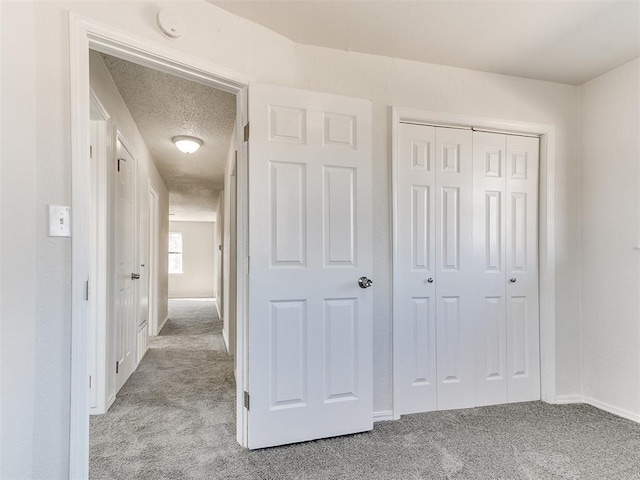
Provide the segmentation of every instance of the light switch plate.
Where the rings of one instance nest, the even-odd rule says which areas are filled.
[[[56,237],[71,237],[70,220],[70,207],[66,206],[61,206],[49,205],[49,236]]]

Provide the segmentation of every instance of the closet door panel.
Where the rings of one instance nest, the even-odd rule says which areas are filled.
[[[473,187],[472,134],[470,130],[443,128],[435,128],[435,166],[436,191],[435,200],[436,250],[435,260],[437,356],[437,408],[441,410],[470,407],[474,405],[474,364],[473,345],[474,341],[473,324],[474,308],[472,295],[473,287],[473,255],[472,251],[473,215]]]
[[[506,285],[508,402],[514,402],[540,400],[539,341],[538,276],[538,194],[538,174],[539,142],[538,138],[515,136],[507,136],[506,193],[506,212],[507,218],[506,241],[506,268],[507,280]]]
[[[475,340],[475,402],[477,406],[503,403],[507,403],[507,354],[505,283],[505,246],[506,220],[505,197],[506,175],[506,135],[474,131],[473,137],[474,199],[473,221],[474,227],[474,299],[475,307],[474,318]]]
[[[436,410],[436,325],[435,274],[435,128],[421,125],[401,124],[398,131],[397,224],[398,231],[397,246],[398,309],[402,328],[396,332],[395,346],[402,354],[400,368],[396,369],[398,390],[395,408],[399,414],[406,414]]]

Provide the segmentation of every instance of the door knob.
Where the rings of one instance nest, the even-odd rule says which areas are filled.
[[[131,275],[131,279],[133,280],[140,279],[140,275],[135,273],[132,273]]]
[[[428,278],[426,281],[426,283],[430,283],[430,284],[434,282],[434,279],[432,278]]]
[[[512,283],[516,283],[517,279],[516,281],[516,278],[510,278],[509,282]]]
[[[373,285],[373,281],[370,279],[364,276],[359,278],[358,283],[359,287],[364,289],[372,286]]]

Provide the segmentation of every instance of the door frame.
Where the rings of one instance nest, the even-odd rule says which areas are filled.
[[[70,73],[72,209],[73,213],[72,232],[72,303],[70,396],[69,479],[88,479],[89,461],[89,391],[88,387],[89,365],[89,302],[86,291],[91,273],[90,234],[90,207],[93,193],[90,183],[90,166],[87,153],[90,145],[90,100],[89,49],[95,50],[192,81],[235,94],[237,111],[236,128],[240,133],[247,122],[247,92],[251,77],[198,58],[162,44],[145,39],[70,12],[69,17]],[[247,144],[239,134],[237,140],[238,160],[238,222],[237,226],[238,252],[238,264],[237,301],[237,343],[236,422],[238,442],[245,447],[247,435],[247,413],[242,402],[247,376],[246,324],[248,215],[247,210]]]
[[[556,386],[556,359],[555,280],[556,263],[555,248],[555,188],[555,140],[556,130],[554,125],[512,121],[483,117],[432,111],[401,107],[390,107],[392,139],[391,148],[392,220],[392,328],[395,333],[400,329],[398,265],[397,249],[398,243],[398,226],[397,222],[398,196],[397,188],[398,174],[398,130],[401,122],[434,126],[473,128],[505,134],[522,134],[540,137],[539,191],[538,200],[538,237],[540,365],[541,399],[548,403],[557,403]],[[400,419],[400,413],[395,410],[400,395],[397,383],[400,369],[398,336],[393,335],[392,373],[393,383],[393,419]]]
[[[95,406],[90,408],[91,414],[101,414],[107,411],[115,399],[115,395],[110,395],[108,384],[108,370],[107,361],[113,342],[111,336],[109,320],[112,306],[112,280],[110,243],[107,239],[111,229],[110,214],[108,209],[110,181],[108,171],[109,158],[114,156],[116,134],[111,116],[92,88],[90,94],[92,112],[101,119],[92,121],[100,123],[97,139],[91,150],[93,165],[91,188],[93,192],[91,211],[91,230],[94,235],[92,240],[91,273],[89,284],[89,296],[94,300],[90,306],[90,341],[93,349],[94,363],[91,373],[90,391],[97,397]]]
[[[159,263],[159,256],[158,241],[160,232],[159,227],[159,197],[149,180],[148,186],[149,208],[149,263],[148,268],[150,273],[149,278],[149,318],[148,331],[149,337],[159,335],[158,326],[159,326],[158,317],[157,301],[158,295],[158,276],[157,267]]]

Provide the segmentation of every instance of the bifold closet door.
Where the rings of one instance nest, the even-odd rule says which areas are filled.
[[[474,132],[473,138],[474,176],[474,274],[476,311],[474,324],[475,330],[476,386],[475,391],[476,405],[507,403],[507,368],[506,279],[506,212],[505,203],[506,181],[506,135],[478,132]]]
[[[437,409],[442,410],[473,407],[474,403],[474,360],[473,353],[474,343],[473,266],[473,244],[472,240],[473,222],[473,207],[472,130],[445,128],[436,128],[435,164],[436,168],[436,219],[436,253],[435,257],[437,365]]]
[[[402,365],[397,371],[397,411],[402,414],[473,406],[474,359],[473,354],[472,253],[472,168],[471,131],[406,124],[400,124],[398,139],[399,160],[397,182],[397,248],[398,308],[403,327],[394,333],[397,337],[395,345],[402,353]]]
[[[475,331],[475,405],[486,405],[540,399],[539,379],[538,289],[537,282],[537,194],[538,138],[478,132],[473,133],[474,193],[474,235]]]
[[[506,256],[507,346],[508,402],[516,402],[540,400],[539,320],[538,277],[538,186],[539,138],[508,135],[506,139],[506,215],[507,219],[506,238]]]
[[[395,346],[402,352],[402,366],[397,371],[398,403],[393,407],[403,414],[436,410],[436,348],[435,249],[435,143],[436,131],[434,127],[409,124],[401,124],[398,133],[399,164],[397,171],[397,225],[398,229],[397,262],[397,285],[400,298],[398,308],[403,327],[396,332]]]

